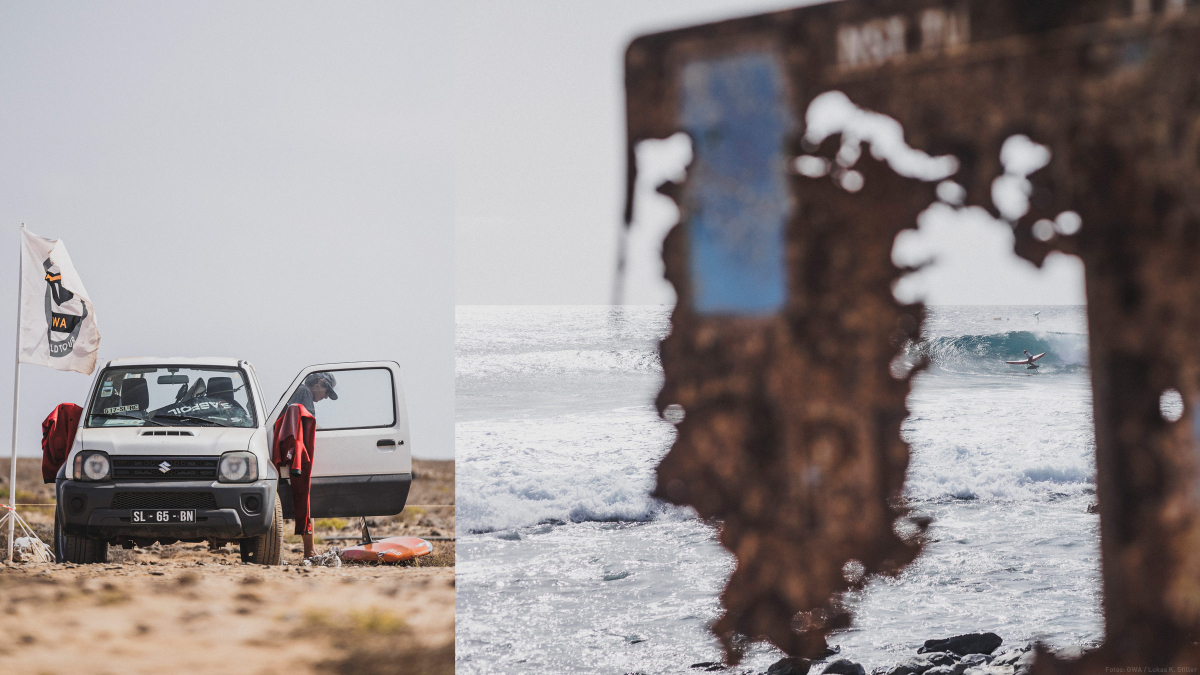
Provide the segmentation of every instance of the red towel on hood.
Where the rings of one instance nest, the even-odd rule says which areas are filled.
[[[290,404],[274,425],[274,442],[272,448],[272,460],[276,466],[288,466],[290,470],[289,482],[291,486],[297,535],[313,533],[309,494],[315,437],[315,419],[302,404]]]
[[[72,403],[62,403],[57,406],[42,423],[42,474],[45,483],[53,483],[59,470],[65,461],[75,438],[82,412],[82,408]]]

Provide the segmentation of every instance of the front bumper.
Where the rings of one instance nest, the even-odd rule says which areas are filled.
[[[205,481],[144,482],[140,481],[91,483],[63,479],[58,481],[56,488],[65,532],[73,535],[108,540],[122,538],[151,539],[241,539],[265,534],[271,527],[278,481],[264,479],[252,483],[234,484]],[[196,508],[196,523],[133,524],[131,514],[132,508]],[[195,506],[188,502],[198,495],[204,497]]]

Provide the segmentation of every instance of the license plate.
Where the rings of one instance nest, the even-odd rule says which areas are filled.
[[[132,523],[137,524],[145,523],[154,524],[187,523],[196,523],[196,509],[141,509],[131,511],[131,517]]]

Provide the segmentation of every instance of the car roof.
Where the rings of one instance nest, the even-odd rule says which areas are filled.
[[[237,359],[226,357],[128,357],[110,360],[105,367],[146,366],[169,365],[188,366],[203,366],[238,367],[244,362]]]

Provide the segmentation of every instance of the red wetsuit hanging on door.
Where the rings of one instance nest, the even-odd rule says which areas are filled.
[[[297,535],[311,535],[313,531],[309,494],[310,490],[312,465],[315,446],[315,419],[302,404],[290,404],[274,425],[274,443],[272,449],[272,461],[277,466],[286,466],[290,471],[290,481]]]

